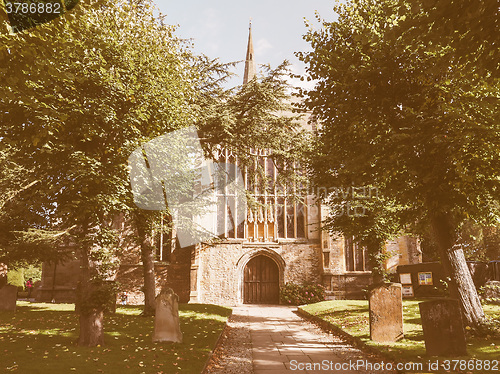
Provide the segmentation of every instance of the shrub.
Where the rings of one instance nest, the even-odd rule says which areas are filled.
[[[9,284],[17,286],[20,292],[24,291],[26,282],[30,277],[35,282],[41,280],[41,266],[34,266],[28,265],[30,266],[22,267],[18,268],[9,270],[7,274],[7,280]]]
[[[280,290],[280,299],[282,304],[289,305],[300,305],[316,303],[325,300],[325,290],[322,285],[318,284],[307,283],[300,285],[293,283],[286,283]]]
[[[17,287],[19,291],[23,291],[25,282],[24,277],[23,269],[17,269],[15,270],[9,270],[7,274],[7,279],[8,283]]]

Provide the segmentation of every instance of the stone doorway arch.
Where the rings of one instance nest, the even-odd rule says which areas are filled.
[[[283,278],[285,263],[281,256],[274,251],[269,249],[251,250],[241,257],[237,264],[239,276],[238,298],[240,303],[251,304],[279,304],[279,290],[281,285],[283,285]]]

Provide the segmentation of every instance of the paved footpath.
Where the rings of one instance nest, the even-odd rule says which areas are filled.
[[[383,369],[376,370],[354,365],[361,362],[380,363],[380,359],[370,357],[358,349],[347,343],[338,337],[325,333],[313,324],[295,314],[296,307],[278,306],[245,305],[233,309],[233,314],[227,331],[221,342],[219,349],[215,352],[213,360],[207,373],[212,374],[246,373],[263,374],[302,373],[387,373]]]

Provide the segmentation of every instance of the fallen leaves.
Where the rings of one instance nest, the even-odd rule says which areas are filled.
[[[201,314],[189,323],[183,322],[183,332],[186,339],[184,344],[163,344],[151,343],[151,332],[153,328],[153,320],[138,319],[138,313],[119,314],[108,316],[105,345],[92,348],[78,347],[75,343],[78,333],[78,317],[72,312],[56,310],[62,305],[54,304],[35,312],[36,304],[19,310],[15,321],[10,314],[7,320],[0,318],[0,372],[51,372],[55,362],[67,372],[77,372],[88,373],[91,366],[93,372],[109,373],[111,367],[131,374],[152,373],[163,374],[181,372],[198,373],[205,363],[207,348],[214,344],[219,327],[213,326],[213,320],[204,318]],[[190,362],[189,368],[185,367],[184,362]],[[194,310],[192,315],[199,315]]]

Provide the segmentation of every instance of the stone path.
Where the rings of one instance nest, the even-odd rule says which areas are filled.
[[[373,365],[382,361],[379,359],[373,358],[343,341],[338,337],[327,334],[314,325],[306,321],[294,313],[297,307],[246,305],[234,308],[232,317],[225,335],[210,364],[207,373],[211,374],[250,373],[259,374],[306,373],[387,373],[383,370],[368,369],[360,363],[369,362]]]

